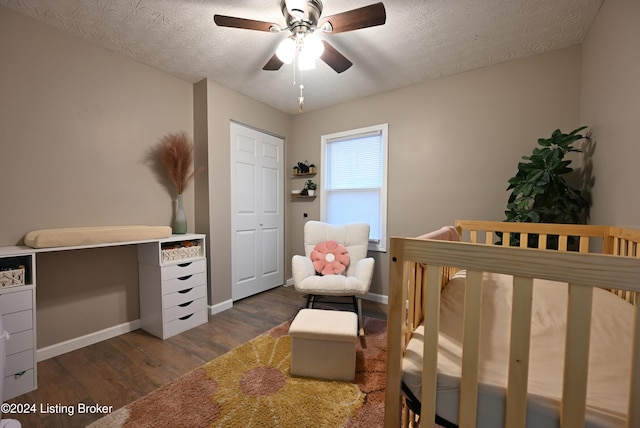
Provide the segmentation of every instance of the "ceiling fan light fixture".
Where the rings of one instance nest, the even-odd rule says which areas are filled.
[[[317,59],[321,57],[324,51],[324,45],[321,40],[316,33],[312,33],[305,36],[303,42],[303,51],[313,59]]]
[[[299,52],[298,57],[298,69],[302,71],[315,69],[315,62],[316,58],[314,58],[311,54],[304,49]]]
[[[287,64],[291,64],[295,58],[296,50],[297,49],[295,39],[294,41],[291,37],[287,37],[280,43],[276,51],[276,55],[283,63]]]

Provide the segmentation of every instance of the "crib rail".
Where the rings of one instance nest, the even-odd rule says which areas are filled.
[[[534,223],[498,222],[463,220],[457,220],[455,225],[464,242],[481,243],[488,245],[496,245],[496,237],[501,238],[500,245],[505,246],[513,246],[514,241],[521,247],[527,247],[532,240],[527,239],[533,235],[537,235],[534,248],[551,249],[562,251],[568,251],[589,252],[591,247],[596,244],[601,244],[607,234],[607,227],[595,225],[578,225]],[[502,239],[505,235],[510,239]],[[553,241],[553,247],[549,248]]]
[[[564,381],[561,423],[563,427],[584,426],[586,396],[592,287],[602,287],[609,283],[613,271],[620,289],[632,293],[640,292],[640,261],[637,257],[614,257],[610,255],[588,254],[563,250],[556,252],[522,248],[505,248],[501,246],[399,238],[392,238],[390,249],[389,311],[388,318],[387,390],[385,426],[394,428],[400,424],[400,391],[405,321],[408,277],[413,265],[426,265],[426,284],[421,284],[425,326],[421,421],[434,421],[435,414],[440,293],[446,266],[453,266],[468,270],[467,287],[469,298],[465,303],[462,372],[460,404],[460,427],[475,427],[478,381],[478,355],[480,299],[473,299],[473,293],[481,293],[483,272],[505,273],[514,277],[514,288],[506,415],[506,426],[520,427],[525,425],[531,313],[531,296],[534,277],[569,283],[569,291]],[[640,310],[636,305],[632,352],[633,364],[629,388],[628,427],[640,425]],[[606,230],[598,231],[596,226],[587,231],[582,228],[576,235],[605,236]],[[515,223],[501,230],[511,233],[524,233]],[[470,225],[460,224],[461,230]],[[563,229],[570,235],[574,231]]]
[[[488,245],[494,245],[511,246],[515,243],[522,247],[526,247],[532,243],[536,244],[533,248],[558,250],[562,252],[569,251],[574,251],[586,253],[600,251],[604,254],[640,258],[640,231],[638,230],[614,226],[531,223],[497,222],[487,221],[457,220],[455,225],[463,241]],[[608,288],[608,290],[630,303],[635,305],[638,301],[637,293],[626,290]],[[528,239],[533,235],[537,236],[535,240]]]

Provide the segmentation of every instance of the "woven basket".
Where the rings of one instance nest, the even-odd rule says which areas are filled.
[[[202,247],[199,245],[195,245],[190,247],[182,247],[162,250],[162,262],[181,260],[186,259],[197,258],[202,256]]]
[[[5,288],[9,287],[25,285],[25,268],[21,268],[17,269],[4,270],[0,271],[0,288]]]

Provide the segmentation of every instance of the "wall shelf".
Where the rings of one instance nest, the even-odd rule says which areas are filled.
[[[316,199],[317,196],[307,196],[292,194],[291,196],[291,200],[294,201],[311,201],[315,199]]]
[[[313,172],[315,173],[304,173],[292,174],[291,177],[292,179],[296,178],[300,178],[311,177],[315,176],[317,173]]]

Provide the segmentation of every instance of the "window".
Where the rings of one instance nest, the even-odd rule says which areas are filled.
[[[383,124],[369,127],[322,136],[321,141],[321,165],[324,184],[320,186],[321,206],[321,220],[333,224],[343,224],[355,222],[367,222],[370,226],[370,240],[369,249],[375,251],[386,251],[387,171],[388,125]]]

